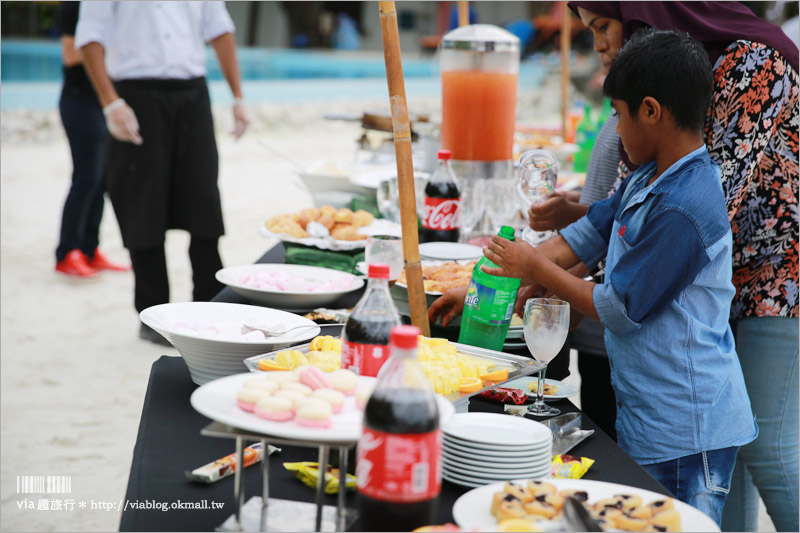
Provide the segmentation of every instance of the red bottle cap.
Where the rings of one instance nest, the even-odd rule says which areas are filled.
[[[440,159],[448,160],[451,158],[451,154],[450,150],[448,150],[442,149],[437,152],[437,156],[439,160]]]
[[[410,349],[417,348],[418,344],[418,337],[421,333],[421,331],[418,327],[409,325],[391,327],[390,333],[390,345],[403,349]]]
[[[368,264],[368,278],[377,279],[390,279],[390,266],[383,264]]]

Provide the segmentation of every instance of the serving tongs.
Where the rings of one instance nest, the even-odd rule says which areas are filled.
[[[589,514],[581,502],[571,496],[566,496],[564,503],[564,518],[569,527],[569,531],[578,532],[599,532],[603,530],[597,522]]]
[[[578,412],[573,412],[560,415],[540,422],[548,427],[553,434],[553,441],[552,454],[557,455],[566,453],[579,443],[594,433],[594,430],[581,430],[582,414]]]

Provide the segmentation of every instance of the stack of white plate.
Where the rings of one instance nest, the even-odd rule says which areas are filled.
[[[550,477],[552,454],[552,432],[546,426],[529,419],[503,414],[481,413],[464,413],[455,415],[444,428],[443,457],[443,478],[459,485],[470,487],[476,487],[499,481],[524,478],[541,479]]]

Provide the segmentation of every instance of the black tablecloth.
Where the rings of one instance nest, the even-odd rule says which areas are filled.
[[[200,430],[212,422],[192,409],[189,398],[197,386],[192,381],[182,358],[162,356],[152,367],[141,418],[119,531],[211,531],[234,513],[233,475],[210,485],[188,482],[184,473],[234,452],[235,440],[200,436]],[[666,494],[667,490],[637,464],[588,418],[584,416],[582,428],[595,430],[595,434],[573,449],[570,454],[592,458],[596,461],[584,478],[628,485]],[[315,490],[304,485],[281,466],[283,462],[317,461],[316,448],[281,446],[282,452],[270,458],[270,497],[314,503]],[[438,523],[452,521],[451,509],[457,498],[469,489],[444,481],[442,490]],[[261,469],[255,466],[245,470],[245,499],[261,494]],[[279,244],[268,250],[257,263],[283,263],[285,255],[284,247]],[[469,411],[502,412],[502,405],[473,398]],[[340,308],[353,307],[363,293],[363,289],[340,298],[327,307]],[[236,303],[250,303],[231,289],[226,287],[213,301]],[[577,411],[576,407],[566,399],[554,403],[563,413]],[[326,496],[326,504],[336,506],[335,496]],[[435,336],[447,336],[442,327],[432,332]],[[202,509],[179,508],[182,503],[206,508]],[[327,328],[325,334],[338,335],[336,328]],[[352,493],[348,498],[348,505],[355,505]],[[221,509],[211,505],[222,503]]]
[[[153,365],[145,399],[126,495],[126,507],[122,514],[120,531],[212,531],[234,512],[233,475],[210,485],[191,483],[185,477],[183,473],[234,452],[235,440],[200,436],[200,430],[212,421],[195,412],[188,400],[196,388],[181,357],[163,356]],[[624,452],[588,418],[584,416],[582,428],[595,430],[595,434],[574,448],[570,453],[596,459],[585,478],[629,485],[661,493],[669,494],[662,486]],[[304,485],[282,467],[282,462],[317,461],[317,449],[281,446],[282,452],[270,457],[270,497],[314,503],[315,490]],[[452,520],[451,509],[457,498],[469,489],[444,481],[439,512],[439,524]],[[245,470],[245,499],[261,494],[261,476],[259,467],[254,466]],[[170,507],[179,502],[223,503],[222,509],[183,509],[169,508],[165,512],[157,508],[164,505]],[[474,398],[470,404],[470,411],[502,412],[502,405]],[[553,404],[565,412],[577,411],[576,407],[566,399]],[[335,496],[326,496],[326,504],[336,506]],[[352,493],[348,498],[348,505],[355,505]],[[152,508],[134,508],[133,504]]]

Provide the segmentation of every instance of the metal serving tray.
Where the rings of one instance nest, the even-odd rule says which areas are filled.
[[[496,369],[508,369],[508,379],[501,382],[495,381],[484,381],[481,388],[477,391],[469,393],[455,392],[444,397],[458,406],[468,404],[469,398],[493,387],[500,386],[508,381],[533,374],[542,370],[546,366],[531,358],[457,343],[450,343],[456,346],[458,353],[471,356],[494,364]],[[297,350],[305,354],[309,352],[310,342],[305,344],[260,355],[252,356],[244,360],[244,363],[251,372],[264,373],[258,367],[258,362],[263,359],[274,359],[276,354],[280,351],[289,350]]]

